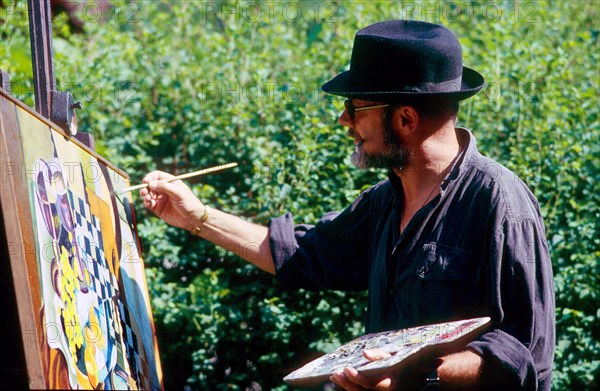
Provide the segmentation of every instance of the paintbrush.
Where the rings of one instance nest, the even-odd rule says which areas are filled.
[[[168,182],[172,182],[177,180],[200,176],[219,171],[235,167],[237,166],[237,163],[228,163],[222,165],[211,167],[192,172],[179,175],[169,179],[163,179],[158,181]],[[129,187],[128,187],[117,192],[119,194],[121,194],[140,189],[148,187],[148,183],[145,183]]]

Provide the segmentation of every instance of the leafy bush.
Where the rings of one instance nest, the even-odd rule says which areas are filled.
[[[64,14],[54,21],[54,51],[58,88],[71,91],[85,106],[78,113],[80,125],[94,133],[99,151],[128,172],[136,183],[150,170],[159,169],[176,173],[230,161],[240,162],[240,168],[192,182],[194,191],[209,204],[259,223],[290,210],[299,222],[312,223],[326,211],[343,209],[361,190],[384,177],[383,171],[357,171],[348,163],[352,143],[336,120],[342,108],[341,100],[321,94],[319,85],[347,67],[354,32],[368,24],[385,19],[412,18],[445,24],[455,32],[463,44],[465,64],[482,72],[489,83],[486,89],[462,105],[459,124],[475,131],[481,152],[507,165],[525,180],[539,199],[546,225],[555,273],[558,329],[554,389],[594,389],[600,374],[600,236],[597,226],[600,216],[599,80],[597,2],[474,2],[309,1],[291,2],[113,1],[113,9],[101,24],[97,16],[87,15],[86,34],[71,35]],[[311,357],[361,333],[365,306],[364,293],[287,291],[270,277],[230,254],[150,217],[141,206],[137,210],[167,388],[220,389],[285,389],[281,377]],[[3,16],[0,67],[12,74],[14,94],[33,106],[26,21],[21,1]]]

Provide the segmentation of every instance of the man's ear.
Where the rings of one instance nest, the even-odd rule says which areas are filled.
[[[411,106],[402,106],[394,112],[394,121],[399,132],[404,136],[408,136],[412,134],[418,127],[420,122],[420,118],[416,110]]]

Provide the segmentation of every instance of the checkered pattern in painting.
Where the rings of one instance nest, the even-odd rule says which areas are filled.
[[[89,206],[86,202],[69,191],[69,200],[71,204],[75,226],[75,237],[79,251],[79,255],[85,263],[90,279],[90,289],[96,293],[99,305],[116,295],[118,288],[117,282],[115,276],[110,272],[104,252],[99,219],[91,213]]]
[[[130,312],[118,297],[118,283],[114,275],[110,271],[104,251],[101,233],[101,227],[99,219],[93,215],[87,202],[69,191],[68,195],[73,214],[75,229],[75,238],[79,251],[79,255],[83,260],[90,279],[89,288],[96,293],[98,307],[104,309],[101,313],[99,321],[108,323],[111,330],[122,330],[123,347],[119,342],[120,337],[111,333],[107,337],[109,346],[114,346],[117,364],[121,368],[125,367],[123,359],[127,360],[131,377],[135,380],[139,389],[152,389],[152,382],[149,377],[151,373],[142,342],[139,338],[139,329],[130,316]],[[118,316],[113,312],[116,308],[110,306],[118,303],[120,316]],[[120,318],[121,328],[113,324],[119,321]],[[120,348],[124,347],[125,351]],[[105,315],[110,319],[106,319]]]
[[[130,313],[120,300],[119,302],[123,329],[124,339],[126,347],[128,360],[130,367],[132,376],[138,381],[138,387],[141,389],[152,389],[152,383],[150,378],[147,377],[150,375],[150,369],[143,350],[144,348],[139,341],[130,318]]]

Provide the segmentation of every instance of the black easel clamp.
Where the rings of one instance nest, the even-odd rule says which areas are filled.
[[[6,91],[6,92],[10,93],[10,78],[8,73],[3,70],[0,70],[0,87]]]
[[[69,135],[75,135],[77,131],[75,109],[82,107],[80,102],[74,102],[72,94],[68,92],[56,91],[56,83],[53,65],[52,32],[50,6],[50,0],[28,0],[29,13],[30,35],[35,94],[36,110],[43,116],[49,119],[58,125]]]
[[[51,91],[51,103],[52,109],[50,117],[51,121],[58,125],[70,135],[75,135],[77,132],[77,128],[75,118],[75,109],[79,109],[82,108],[81,102],[75,102],[71,93],[62,91]]]

